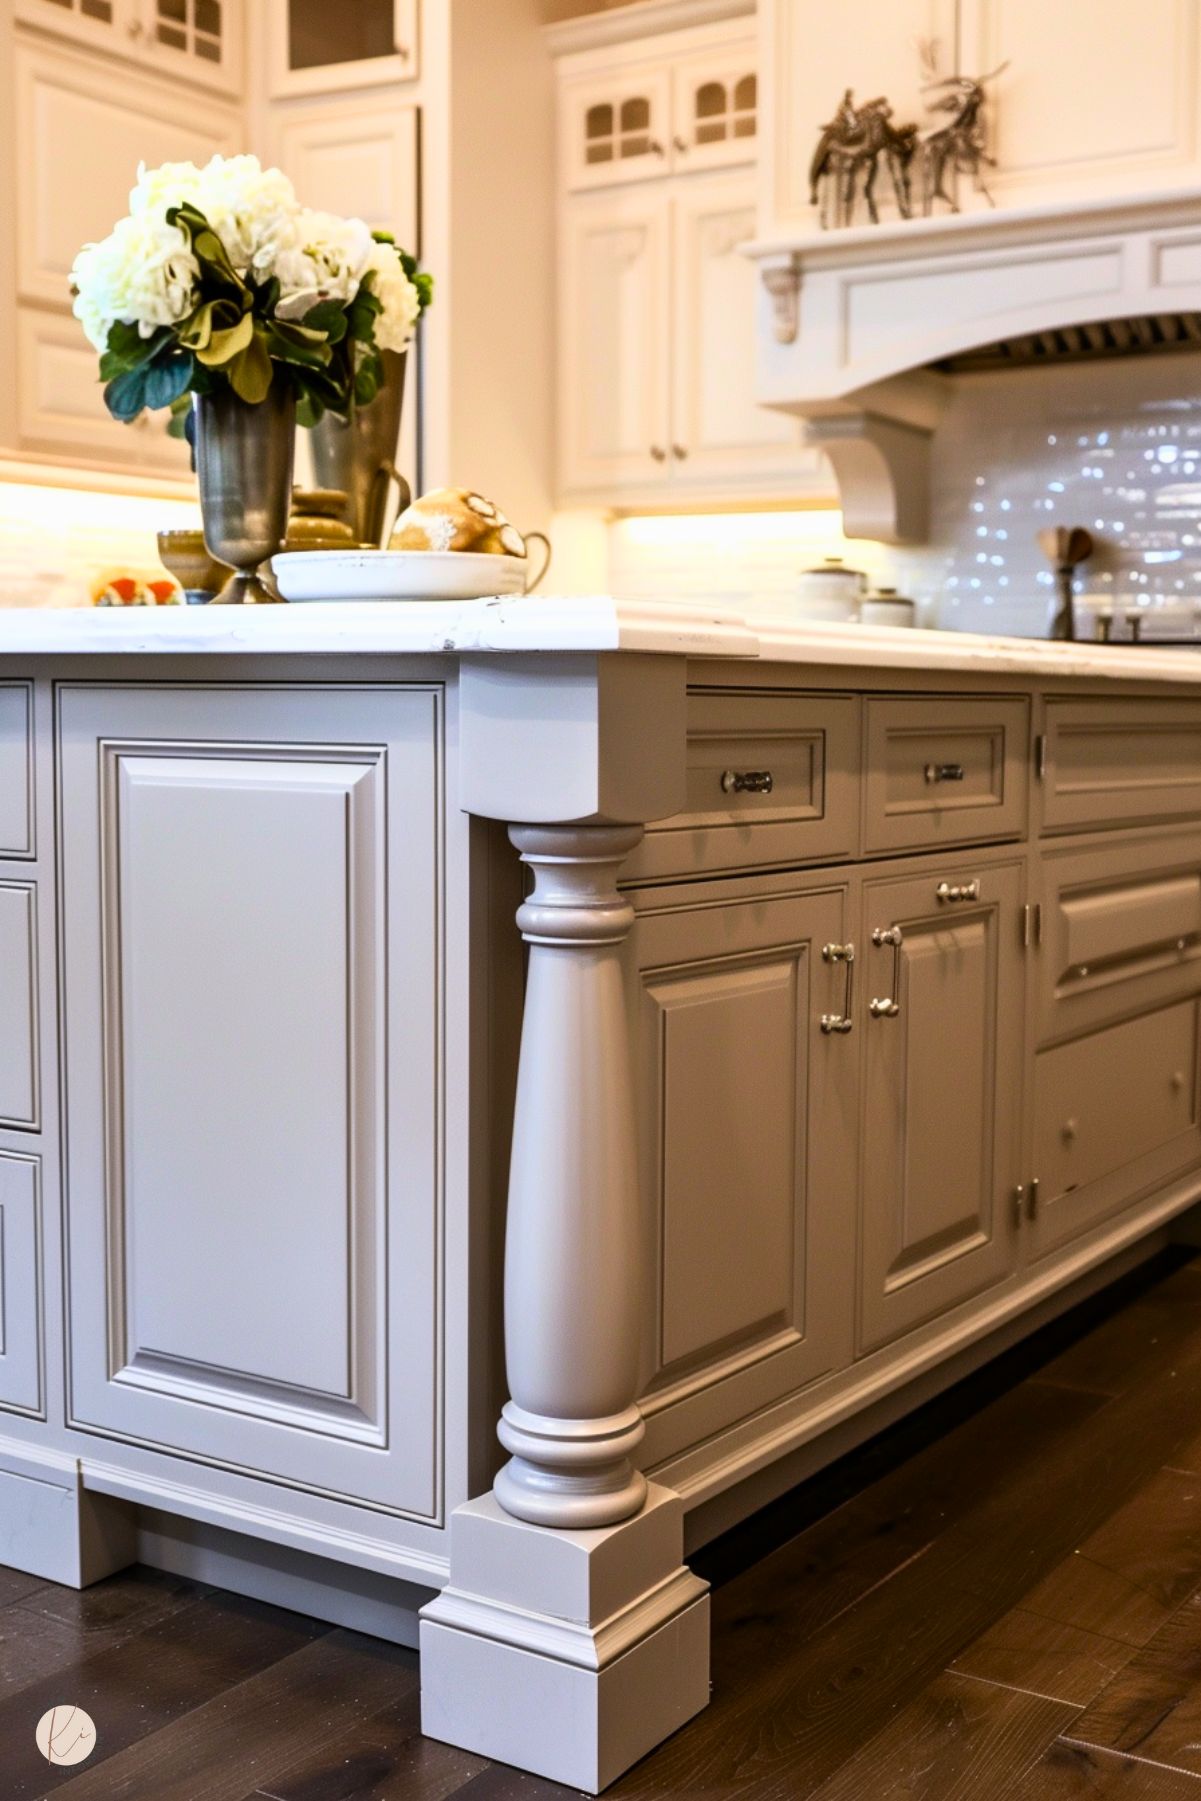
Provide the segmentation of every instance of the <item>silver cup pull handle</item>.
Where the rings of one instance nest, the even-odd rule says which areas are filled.
[[[962,782],[965,778],[964,766],[959,763],[946,763],[940,764],[929,762],[924,765],[924,780],[929,784],[948,782]]]
[[[832,964],[843,963],[845,972],[845,987],[842,1013],[836,1014],[822,1014],[820,1022],[821,1031],[825,1034],[849,1034],[853,1029],[853,997],[855,950],[853,943],[842,944],[828,943],[823,947],[822,956],[825,961]]]
[[[774,786],[774,779],[771,771],[737,771],[727,768],[721,775],[721,786],[724,793],[738,793],[742,792],[770,794]]]
[[[891,993],[888,997],[872,999],[869,1003],[869,1013],[874,1018],[895,1018],[900,1012],[901,966],[901,950],[903,943],[902,927],[895,925],[885,928],[879,927],[872,930],[871,937],[873,945],[877,948],[892,947],[893,955],[891,982]]]

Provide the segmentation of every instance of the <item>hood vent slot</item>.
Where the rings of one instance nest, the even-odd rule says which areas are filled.
[[[943,373],[954,374],[1175,351],[1201,350],[1201,313],[1191,312],[1148,315],[1063,327],[1011,337],[936,361],[931,366]]]

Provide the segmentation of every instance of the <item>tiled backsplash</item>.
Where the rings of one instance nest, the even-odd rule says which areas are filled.
[[[1138,358],[962,377],[933,445],[931,544],[902,550],[842,538],[838,511],[627,519],[610,527],[610,583],[618,593],[767,599],[785,605],[798,571],[831,554],[914,597],[922,622],[966,630],[1044,636],[1055,605],[1053,575],[1035,539],[1049,525],[1083,525],[1094,535],[1098,550],[1078,576],[1078,592],[1105,594],[1124,606],[1201,601],[1201,354]]]
[[[199,525],[199,507],[184,500],[153,499],[16,482],[0,483],[0,606],[76,606],[88,604],[92,585],[97,577],[117,569],[160,574],[155,535],[161,527]]]

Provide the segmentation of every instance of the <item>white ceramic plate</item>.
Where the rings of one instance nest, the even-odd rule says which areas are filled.
[[[276,581],[285,599],[291,602],[328,602],[374,600],[415,601],[462,600],[524,593],[526,578],[526,559],[507,555],[446,551],[335,550],[279,553],[271,561]]]

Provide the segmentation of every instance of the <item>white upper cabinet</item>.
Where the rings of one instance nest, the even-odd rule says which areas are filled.
[[[413,79],[419,74],[418,0],[339,0],[336,6],[328,0],[267,0],[269,36],[269,91],[273,97],[312,94]]]
[[[1201,22],[1196,0],[1155,0],[1141,8],[1120,0],[1000,0],[856,0],[854,5],[830,7],[827,0],[761,0],[760,19],[761,63],[771,87],[761,230],[765,238],[790,227],[814,228],[808,170],[819,134],[849,87],[859,101],[884,94],[894,106],[894,123],[916,122],[924,132],[949,120],[918,53],[923,44],[933,46],[939,76],[985,77],[987,147],[997,166],[985,168],[985,182],[999,208],[1156,192],[1195,183],[1201,175]],[[958,200],[963,210],[988,211],[989,198],[961,175]],[[895,217],[889,185],[883,178],[877,189],[885,219]]]
[[[670,399],[668,374],[670,210],[665,194],[641,191],[579,197],[565,221],[561,322],[560,441],[563,486],[572,490],[600,490],[656,481],[667,469],[670,451]]]
[[[672,406],[671,457],[676,481],[754,483],[763,476],[775,482],[804,470],[811,476],[817,459],[800,448],[797,422],[787,414],[766,409],[755,402],[755,341],[752,327],[758,279],[756,269],[740,248],[755,232],[754,178],[750,173],[736,171],[680,184],[672,202],[673,211]]]
[[[669,69],[639,66],[628,69],[618,66],[568,82],[564,90],[561,111],[564,167],[570,187],[584,188],[658,178],[671,166],[671,81]]]
[[[136,471],[186,474],[187,447],[166,436],[164,417],[145,415],[135,428],[115,423],[104,408],[96,354],[69,310],[69,273],[80,246],[105,236],[126,212],[139,161],[206,160],[214,153],[232,154],[243,146],[239,109],[132,70],[116,81],[100,57],[33,37],[18,41],[13,58],[17,132],[24,151],[17,164],[15,204],[16,274],[15,451]]]
[[[751,21],[738,18],[568,54],[560,63],[560,268],[559,487],[567,500],[632,506],[829,496],[833,486],[818,453],[802,446],[796,420],[755,404],[756,269],[741,249],[755,235],[760,86]]]
[[[672,144],[675,169],[679,171],[737,164],[753,164],[757,154],[758,102],[757,59],[753,42],[698,52],[674,62]]]
[[[173,79],[182,79],[212,88],[231,100],[241,89],[243,70],[242,38],[244,27],[243,0],[16,0],[16,17],[29,25],[70,38],[88,48],[106,50]]]

